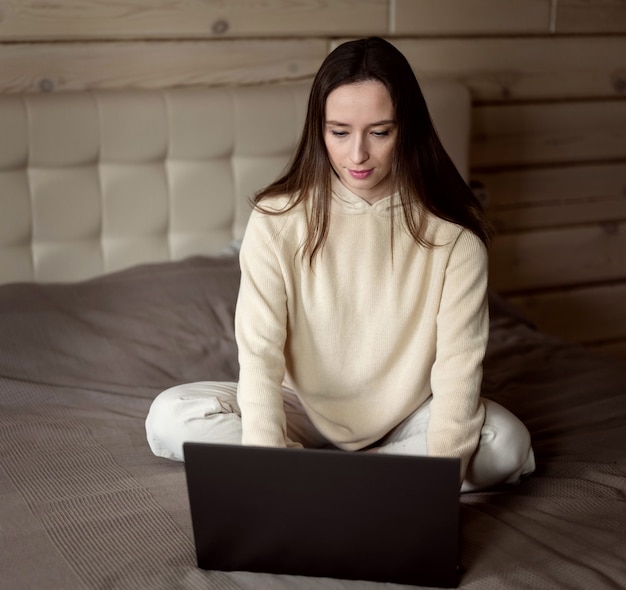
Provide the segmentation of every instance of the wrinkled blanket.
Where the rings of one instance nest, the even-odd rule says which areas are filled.
[[[236,259],[223,257],[141,266],[82,283],[58,285],[14,284],[0,287],[0,587],[9,589],[44,588],[60,590],[114,588],[380,590],[398,585],[239,572],[207,572],[196,568],[183,465],[152,457],[145,440],[144,419],[154,395],[174,384],[197,380],[237,380],[237,362],[233,318],[239,275]],[[582,590],[626,587],[626,522],[626,365],[542,334],[493,294],[491,301],[491,336],[485,367],[483,394],[505,405],[523,420],[532,433],[538,471],[520,484],[461,496],[463,588],[480,590],[573,588]]]

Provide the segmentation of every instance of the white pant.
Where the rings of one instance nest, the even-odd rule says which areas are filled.
[[[146,420],[146,428],[149,445],[156,456],[183,461],[183,442],[187,441],[229,444],[241,444],[241,419],[236,397],[237,384],[230,382],[196,382],[173,387],[158,395],[152,404]],[[478,447],[470,461],[461,491],[466,492],[485,488],[500,483],[517,483],[521,477],[534,472],[535,465],[529,432],[519,419],[499,404],[483,398],[486,414]],[[372,450],[376,452],[390,454],[427,455],[426,431],[430,413],[430,399],[383,438]],[[311,423],[294,393],[289,389],[283,388],[284,407],[286,414],[288,439],[308,448],[328,447],[332,445]]]

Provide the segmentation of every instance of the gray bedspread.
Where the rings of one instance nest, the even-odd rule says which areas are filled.
[[[143,266],[72,286],[19,284],[0,286],[0,587],[4,589],[45,588],[55,590],[115,588],[378,590],[396,585],[239,572],[207,572],[196,568],[183,465],[152,457],[145,440],[144,419],[153,396],[173,384],[197,380],[236,380],[237,366],[232,320],[239,277],[235,259],[194,258],[181,262]],[[514,411],[532,431],[538,471],[520,484],[461,496],[463,588],[480,590],[573,588],[583,590],[626,587],[626,366],[537,332],[493,296],[490,346],[485,364],[484,394]]]

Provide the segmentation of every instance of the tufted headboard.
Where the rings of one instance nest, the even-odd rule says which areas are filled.
[[[63,282],[81,280],[142,263],[181,259],[194,254],[218,255],[243,234],[250,208],[248,198],[280,173],[296,146],[306,111],[309,83],[238,87],[100,91],[0,96],[0,283],[20,281]],[[470,117],[470,98],[466,87],[453,82],[428,80],[421,83],[438,133],[461,173],[467,178]]]

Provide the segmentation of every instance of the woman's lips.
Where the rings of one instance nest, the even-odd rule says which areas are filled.
[[[349,169],[349,174],[354,178],[359,180],[367,178],[373,171],[373,169],[363,170],[355,170]]]

